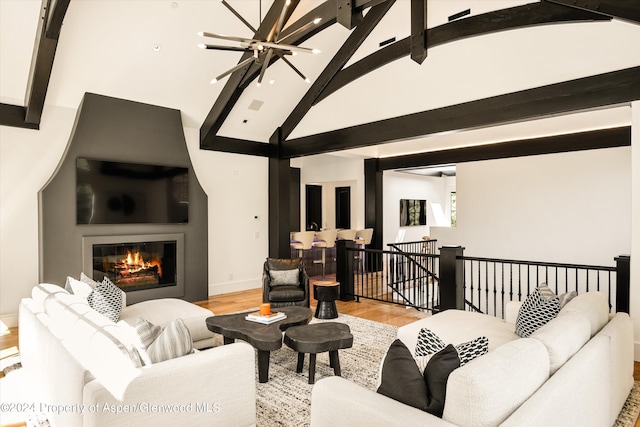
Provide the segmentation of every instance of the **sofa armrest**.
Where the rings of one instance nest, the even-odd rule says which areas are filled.
[[[450,423],[428,413],[406,405],[358,385],[341,377],[328,377],[317,382],[312,391],[311,416],[311,427],[362,426],[370,426],[374,425],[406,427],[419,426],[455,426]]]
[[[235,343],[169,360],[139,369],[140,374],[128,384],[121,399],[114,398],[97,380],[86,383],[83,393],[83,403],[86,409],[83,415],[83,426],[102,426],[142,425],[155,426],[195,425],[220,425],[251,426],[256,424],[255,354],[253,348],[245,343]]]

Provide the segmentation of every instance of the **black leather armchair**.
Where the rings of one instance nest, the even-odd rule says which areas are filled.
[[[309,307],[310,302],[309,289],[309,278],[306,272],[301,258],[293,259],[285,259],[267,258],[264,264],[263,273],[263,303],[270,303],[272,307],[297,306],[302,306]]]

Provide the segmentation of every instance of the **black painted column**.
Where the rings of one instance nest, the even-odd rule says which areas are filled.
[[[269,143],[279,147],[274,151],[278,154],[269,156],[269,257],[276,258],[291,258],[290,240],[290,159],[279,159],[281,144],[281,130],[279,127],[271,138]]]
[[[378,159],[374,158],[364,159],[365,189],[365,228],[373,228],[374,231],[372,241],[368,248],[375,249],[383,249],[383,171],[378,168]],[[369,271],[378,271],[382,270],[382,256],[368,258],[366,266]],[[371,265],[377,261],[378,265]]]
[[[624,312],[629,313],[630,305],[630,255],[621,255],[615,258],[616,264],[616,312]]]
[[[460,246],[444,246],[439,249],[440,253],[440,267],[439,265],[440,279],[439,283],[440,289],[440,300],[439,311],[443,311],[449,309],[456,309],[465,310],[464,293],[463,260],[457,258],[463,256],[464,248]]]

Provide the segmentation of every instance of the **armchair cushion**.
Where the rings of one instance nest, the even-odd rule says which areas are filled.
[[[302,301],[307,297],[305,290],[299,286],[295,285],[281,285],[277,286],[269,292],[269,300],[272,302],[279,302]]]
[[[297,267],[293,269],[285,270],[270,270],[269,273],[271,280],[270,284],[272,287],[279,286],[288,285],[299,286],[299,271]]]

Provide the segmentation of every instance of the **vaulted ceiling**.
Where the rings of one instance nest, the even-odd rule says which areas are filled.
[[[197,49],[199,30],[251,38],[255,35],[218,0],[0,0],[0,124],[36,128],[49,105],[76,109],[85,91],[182,110],[184,126],[200,129],[201,148],[250,154],[292,157],[341,150],[354,154],[382,156],[527,137],[533,127],[522,124],[536,119],[536,134],[548,135],[585,129],[585,122],[594,129],[629,125],[629,101],[640,98],[640,4],[635,0],[594,0],[574,6],[572,1],[466,0],[291,0],[291,16],[283,30],[284,37],[318,16],[321,24],[293,35],[291,43],[321,49],[318,55],[298,55],[290,61],[312,81],[308,85],[282,60],[273,61],[265,73],[265,85],[255,86],[260,64],[244,67],[213,85],[211,79],[242,61],[244,53]],[[226,0],[262,35],[270,32],[285,0]]]

